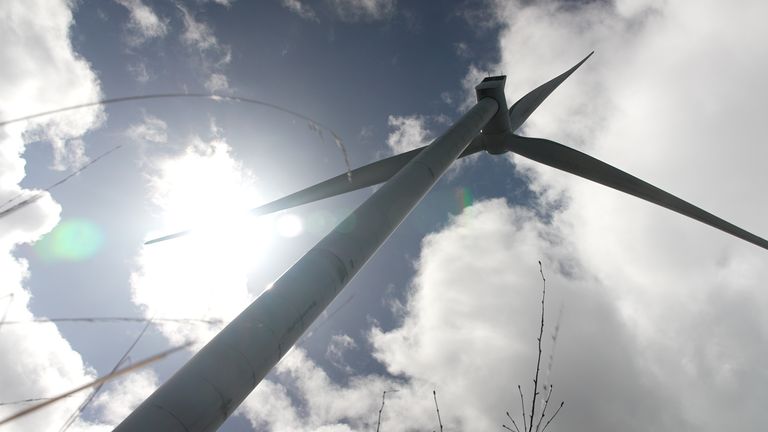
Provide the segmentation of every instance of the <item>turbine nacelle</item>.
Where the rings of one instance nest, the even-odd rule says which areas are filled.
[[[498,104],[499,108],[494,116],[483,128],[481,132],[471,145],[478,145],[489,153],[494,154],[502,154],[508,151],[506,142],[513,132],[510,118],[506,109],[507,105],[504,90],[506,79],[505,75],[487,77],[479,84],[475,88],[477,99],[479,101],[484,98],[493,98]]]

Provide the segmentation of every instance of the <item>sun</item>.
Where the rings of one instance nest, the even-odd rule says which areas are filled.
[[[230,147],[221,140],[206,142],[195,140],[181,155],[159,163],[157,173],[150,178],[149,195],[156,207],[161,227],[147,235],[148,239],[187,229],[192,230],[190,235],[142,247],[131,282],[134,301],[145,309],[146,315],[205,318],[218,318],[227,323],[259,294],[259,287],[249,287],[248,281],[252,273],[261,270],[260,265],[275,243],[302,234],[303,223],[297,216],[285,213],[277,215],[255,216],[249,211],[265,201],[258,187],[257,177],[232,156]],[[163,329],[169,338],[178,342],[189,336],[201,340],[200,329]]]
[[[273,217],[255,217],[249,211],[263,200],[257,189],[255,176],[232,157],[230,146],[222,140],[206,142],[195,138],[182,156],[168,160],[161,164],[159,176],[151,180],[155,194],[152,198],[161,210],[161,217],[168,233],[188,229],[193,231],[186,247],[209,251],[216,254],[218,260],[226,260],[232,262],[246,261],[252,263],[268,248],[274,237],[272,233]]]
[[[294,214],[286,213],[287,214],[282,214],[276,217],[275,224],[276,232],[283,237],[288,238],[292,238],[300,235],[303,231],[303,224],[301,219]]]

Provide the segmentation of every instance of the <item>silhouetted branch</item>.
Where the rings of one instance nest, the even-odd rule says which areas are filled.
[[[378,432],[380,431],[381,418],[385,403],[385,399],[387,391],[383,391],[382,397],[382,401],[380,409],[378,413],[377,427],[376,430]]]
[[[553,385],[550,385],[548,391],[542,410],[541,415],[537,423],[536,428],[536,432],[539,432],[540,426],[545,416],[546,412],[552,393],[553,389]]]
[[[206,319],[184,318],[157,318],[127,317],[75,317],[73,318],[35,318],[27,320],[15,321],[6,321],[1,324],[6,325],[12,325],[55,322],[80,322],[89,323],[112,322],[129,322],[146,323],[151,321],[155,323],[164,322],[191,323],[218,324],[224,323],[221,319]]]
[[[564,405],[564,401],[562,401],[560,405],[553,415],[552,416],[547,422],[541,432],[544,432],[549,425],[554,419]]]
[[[106,382],[99,383],[91,393],[71,415],[60,429],[60,432],[65,432],[77,419],[80,415],[96,396]],[[130,353],[137,344],[152,323],[151,319],[146,322],[146,323],[142,330],[118,361],[110,372],[110,374],[115,373],[122,365],[128,361]]]
[[[439,430],[442,432],[443,430],[443,426],[441,421],[440,412],[436,396],[436,390],[433,390],[433,395],[439,424]]]
[[[512,423],[515,430],[504,424],[501,425],[505,429],[514,432],[544,432],[549,425],[564,406],[563,401],[558,408],[545,424],[543,428],[541,426],[545,419],[554,388],[549,382],[549,377],[551,373],[554,360],[554,348],[558,338],[562,313],[562,306],[552,335],[552,351],[549,356],[549,362],[546,373],[545,380],[542,387],[547,394],[543,402],[540,415],[534,429],[534,417],[538,415],[536,411],[536,403],[539,396],[539,379],[541,371],[542,343],[545,321],[546,279],[541,261],[538,261],[542,282],[541,311],[539,333],[537,340],[537,347],[538,349],[536,367],[533,382],[533,394],[531,398],[530,406],[529,421],[526,421],[525,399],[520,385],[518,385],[521,407],[521,415],[523,422],[523,426],[522,431],[507,410],[506,415]]]
[[[541,346],[544,327],[545,306],[546,282],[541,261],[538,261],[540,272],[543,282],[541,305],[541,313],[540,332],[537,339],[538,343],[538,349],[537,362],[534,380],[534,386],[531,404],[530,420],[528,430],[530,432],[533,430],[533,425],[536,402],[538,395],[538,381],[540,370],[540,363],[542,354],[542,350]]]
[[[44,401],[46,401],[55,398],[53,397],[37,397],[35,398],[31,398],[13,401],[4,402],[0,402],[0,406],[6,406],[22,404],[29,403]]]
[[[0,218],[12,213],[24,207],[25,206],[33,203],[44,196],[48,192],[54,188],[66,182],[79,174],[98,161],[122,147],[124,144],[119,144],[104,152],[92,160],[86,163],[60,180],[50,185],[42,191],[36,193],[16,204],[4,210],[0,211]],[[24,193],[19,193],[1,205],[0,208],[4,207],[21,197]]]
[[[4,419],[0,420],[0,425],[3,425],[61,400],[88,388],[96,386],[137,369],[155,362],[167,356],[192,345],[195,342],[189,342],[184,344],[159,353],[126,367],[78,387],[74,389],[35,405],[20,411]]]
[[[515,421],[511,416],[507,410],[506,414],[507,416],[510,420],[515,428],[515,432],[521,432]],[[502,426],[507,429],[510,430],[511,430],[509,427],[503,424]]]
[[[527,425],[525,415],[525,409],[523,393],[522,392],[521,387],[518,383],[518,388],[520,396],[522,413],[522,417],[524,426],[523,430],[525,431],[527,429]]]

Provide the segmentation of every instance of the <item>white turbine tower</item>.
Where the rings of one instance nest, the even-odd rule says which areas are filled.
[[[255,209],[255,214],[267,214],[380,183],[387,182],[307,253],[122,422],[115,430],[120,432],[159,430],[174,432],[199,432],[216,430],[239,405],[369,259],[456,159],[484,150],[492,154],[501,154],[508,151],[638,197],[699,221],[768,250],[768,241],[742,229],[633,176],[583,153],[549,140],[518,136],[514,133],[555,88],[587,60],[588,56],[570,70],[533,90],[518,101],[507,112],[504,91],[505,76],[487,77],[476,88],[478,102],[443,135],[427,146],[373,163],[352,171],[351,178],[343,174]],[[147,242],[151,243],[170,239],[188,233],[180,232]]]

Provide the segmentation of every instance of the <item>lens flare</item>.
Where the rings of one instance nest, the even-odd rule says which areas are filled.
[[[472,205],[473,203],[473,195],[471,190],[463,187],[455,189],[455,194],[456,200],[459,210],[463,210],[463,209]]]
[[[76,261],[85,260],[93,256],[102,246],[104,239],[100,228],[94,224],[84,219],[70,219],[60,222],[51,232],[46,235],[35,244],[35,248],[42,259],[49,260]]]

